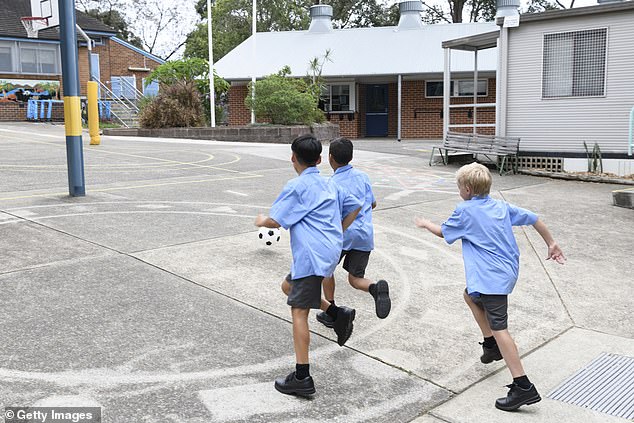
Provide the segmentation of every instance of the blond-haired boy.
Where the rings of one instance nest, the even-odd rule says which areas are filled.
[[[518,278],[519,264],[519,250],[511,226],[532,225],[548,245],[548,259],[552,259],[563,265],[565,257],[544,223],[531,211],[517,207],[503,201],[493,199],[489,196],[492,180],[489,169],[477,162],[461,167],[456,175],[460,196],[465,201],[459,204],[451,216],[440,226],[424,218],[415,218],[415,224],[446,240],[450,244],[461,238],[466,278],[466,288],[463,295],[484,337],[482,363],[490,363],[504,358],[513,378],[507,397],[497,399],[495,405],[498,409],[509,411],[540,401],[541,397],[524,372],[517,347],[507,328],[507,314],[508,296],[512,291]]]

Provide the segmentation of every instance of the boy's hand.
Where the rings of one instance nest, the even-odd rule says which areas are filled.
[[[431,222],[427,219],[419,217],[416,217],[414,221],[415,225],[420,228],[425,229],[427,229],[429,225]]]
[[[264,226],[264,224],[266,220],[266,216],[262,215],[263,214],[258,214],[254,222],[255,226],[260,227]]]
[[[547,260],[552,259],[558,263],[563,265],[566,260],[566,259],[560,247],[555,243],[554,243],[548,246],[548,255]]]

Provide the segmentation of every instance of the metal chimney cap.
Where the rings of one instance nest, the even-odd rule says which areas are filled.
[[[399,4],[399,11],[402,15],[405,12],[422,12],[423,10],[423,6],[421,1],[419,0],[407,0],[409,1],[404,1],[400,3]]]
[[[311,18],[320,17],[327,17],[332,18],[333,14],[333,9],[331,5],[320,4],[318,5],[314,5],[310,7],[310,16]]]

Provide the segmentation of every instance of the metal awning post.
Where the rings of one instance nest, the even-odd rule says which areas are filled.
[[[478,86],[478,49],[476,48],[474,52],[474,83],[473,92],[474,90],[473,97],[473,134],[475,135],[477,132],[477,108]]]
[[[398,111],[397,134],[397,141],[400,142],[401,140],[402,118],[402,76],[400,73],[398,76]]]
[[[449,128],[450,120],[450,87],[451,59],[451,48],[444,48],[444,63],[443,86],[443,139],[445,139]]]

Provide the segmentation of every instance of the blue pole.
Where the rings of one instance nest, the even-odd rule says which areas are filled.
[[[69,192],[71,196],[85,196],[84,164],[83,159],[82,136],[80,91],[76,31],[75,0],[59,0],[60,30],[60,37],[62,65],[62,72],[64,91],[64,117],[65,123]]]

